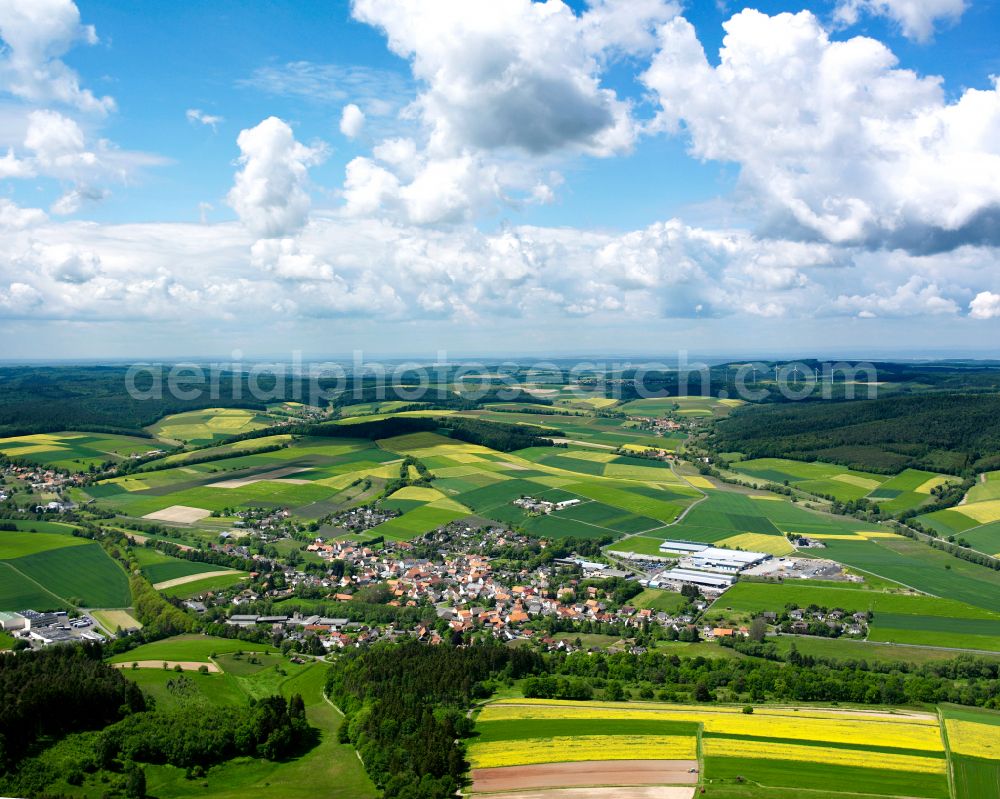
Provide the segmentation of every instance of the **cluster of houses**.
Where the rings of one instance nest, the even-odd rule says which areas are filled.
[[[648,430],[663,434],[678,431],[682,429],[682,425],[673,419],[669,419],[644,416],[627,416],[628,420],[639,423],[640,429]]]
[[[87,481],[87,475],[80,473],[68,475],[55,470],[35,465],[20,465],[8,463],[3,469],[2,475],[6,478],[21,482],[36,492],[60,493],[66,486],[81,486]]]
[[[766,612],[762,614],[763,618],[782,632],[797,635],[812,635],[824,637],[836,637],[847,636],[863,638],[867,636],[870,617],[868,612],[856,612],[850,613],[841,609],[831,609],[821,608],[803,609],[797,608],[788,610],[782,613]]]
[[[260,508],[248,508],[235,511],[236,519],[233,523],[233,527],[242,530],[251,530],[265,533],[270,532],[277,532],[283,530],[291,516],[290,511],[286,509]]]
[[[399,511],[374,505],[366,505],[350,509],[334,515],[327,520],[331,525],[351,533],[360,533],[366,531],[400,515]]]

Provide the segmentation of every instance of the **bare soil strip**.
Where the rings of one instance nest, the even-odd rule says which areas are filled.
[[[165,663],[168,670],[172,670],[177,666],[186,671],[197,671],[204,665],[210,673],[221,673],[219,666],[213,662],[181,661],[141,660],[136,662],[139,668],[157,668],[162,669]],[[132,662],[113,663],[112,667],[123,669],[132,667]]]
[[[471,793],[484,793],[533,789],[548,789],[590,786],[644,786],[674,784],[695,784],[698,777],[696,760],[618,760],[558,763],[473,769]]]
[[[180,505],[174,505],[146,515],[142,518],[167,522],[186,523],[190,524],[209,516],[211,512],[207,510],[203,509]]]
[[[624,789],[620,787],[596,787],[507,792],[500,794],[491,794],[497,799],[692,799],[695,788],[679,787],[655,786],[657,787],[633,787]]]
[[[209,484],[205,487],[228,489],[238,488],[264,481],[279,481],[294,484],[306,484],[311,481],[296,479],[281,479],[293,474],[309,470],[304,467],[284,467],[267,472],[250,476],[225,480]]]
[[[232,574],[235,573],[231,568],[225,570],[221,570],[197,573],[164,581],[157,583],[152,586],[157,590],[163,590],[177,586],[207,578]]]

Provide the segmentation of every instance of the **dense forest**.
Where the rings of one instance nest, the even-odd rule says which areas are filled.
[[[162,398],[135,399],[127,391],[125,367],[96,366],[92,367],[0,367],[0,436],[41,433],[71,429],[101,432],[116,432],[145,436],[142,428],[169,414],[212,407],[238,407],[262,411],[266,405],[253,399],[243,378],[242,393],[234,389],[234,378],[228,375],[221,376],[218,398],[212,399],[206,391],[202,397],[190,400],[177,399],[164,390]],[[145,374],[137,377],[136,388],[147,392],[152,386],[152,376]]]
[[[459,739],[470,735],[473,724],[465,712],[475,697],[488,695],[481,682],[503,671],[514,678],[524,676],[540,666],[540,656],[524,650],[509,649],[497,643],[460,648],[446,646],[432,647],[410,642],[394,645],[385,644],[344,653],[331,669],[326,691],[346,715],[340,729],[342,738],[356,747],[371,778],[389,799],[442,799],[453,796],[461,785],[467,766]]]
[[[746,408],[719,422],[712,439],[713,446],[720,452],[742,452],[748,457],[790,457],[805,460],[827,460],[863,470],[894,473],[906,468],[921,468],[952,473],[1000,469],[1000,394],[925,394],[846,402],[809,402]]]
[[[104,768],[113,766],[115,760],[123,762],[165,763],[181,767],[209,766],[244,754],[274,760],[290,755],[310,736],[302,696],[295,695],[287,700],[280,695],[248,700],[248,705],[219,707],[208,713],[198,704],[170,710],[156,710],[132,714],[103,730],[98,745],[98,755]]]
[[[0,772],[10,769],[44,737],[57,737],[70,732],[100,728],[117,721],[127,714],[146,710],[142,692],[119,672],[103,663],[101,646],[95,644],[69,647],[53,647],[37,651],[23,651],[14,656],[0,656]]]

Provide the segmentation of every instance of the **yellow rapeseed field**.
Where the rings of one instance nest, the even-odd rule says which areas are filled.
[[[946,773],[946,759],[866,751],[862,749],[849,749],[792,744],[774,742],[706,737],[703,741],[704,755],[712,756],[816,762],[833,765],[868,767],[923,773]]]
[[[689,736],[621,735],[617,736],[583,736],[525,739],[474,744],[469,747],[469,761],[473,768],[489,768],[501,766],[528,765],[540,763],[605,760],[696,759],[696,739]]]
[[[950,750],[954,753],[990,759],[1000,760],[1000,726],[952,719],[946,719],[945,723]]]
[[[1000,521],[1000,500],[986,500],[988,501],[977,502],[955,506],[952,510],[959,512],[982,524],[984,524],[996,521]]]
[[[715,545],[732,548],[739,548],[750,551],[763,552],[776,556],[782,556],[796,551],[791,543],[783,536],[754,533],[743,533],[723,539]]]
[[[708,479],[699,475],[700,476],[685,476],[684,479],[691,485],[697,488],[704,489],[714,489],[715,487]]]
[[[689,721],[703,724],[704,732],[873,746],[887,746],[936,752],[943,750],[937,718],[929,715],[895,715],[860,712],[854,713],[818,709],[758,708],[753,715],[743,714],[740,708],[713,706],[709,707],[642,703],[620,704],[616,706],[566,702],[556,704],[548,700],[519,700],[517,704],[492,703],[485,707],[479,717],[481,721],[534,719],[617,719]]]
[[[408,500],[413,500],[429,502],[445,498],[440,491],[432,488],[421,486],[405,486],[392,494],[391,499]]]

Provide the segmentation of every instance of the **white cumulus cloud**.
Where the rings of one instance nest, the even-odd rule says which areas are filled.
[[[854,25],[862,13],[887,17],[899,25],[903,34],[908,38],[923,42],[930,40],[938,21],[957,22],[969,5],[965,0],[839,0],[835,13],[836,20],[847,25]]]
[[[360,135],[364,125],[365,119],[365,113],[355,104],[352,103],[345,106],[342,111],[339,126],[341,133],[348,137],[353,139]]]
[[[390,50],[409,61],[419,92],[403,113],[420,127],[409,135],[385,139],[373,148],[373,158],[350,166],[344,193],[349,213],[402,214],[403,220],[428,224],[466,219],[500,206],[553,201],[555,183],[542,177],[552,171],[552,160],[586,156],[608,157],[629,151],[644,128],[633,112],[633,104],[604,83],[611,65],[649,56],[657,45],[656,28],[680,12],[674,0],[594,0],[579,14],[559,0],[506,0],[443,0],[431,4],[415,0],[358,0],[351,6],[354,17],[386,32]]]
[[[653,28],[679,12],[676,3],[654,0],[632,3],[604,0],[579,16],[559,0],[535,3],[530,0],[443,0],[430,4],[416,0],[355,0],[353,16],[386,31],[392,51],[411,60],[414,77],[427,87],[418,95],[417,106],[431,133],[432,149],[452,154],[466,146],[483,149],[516,148],[533,155],[574,148],[603,156],[629,149],[638,133],[628,104],[600,82],[604,67],[613,55],[648,53],[654,45]]]
[[[273,116],[264,120],[255,127],[242,130],[237,140],[241,153],[239,161],[241,169],[237,172],[234,185],[228,195],[228,201],[248,229],[259,239],[284,236],[300,228],[306,223],[311,202],[308,190],[308,169],[324,160],[325,150],[321,145],[310,147],[297,141],[290,126],[282,120]]]
[[[976,295],[969,305],[970,316],[977,319],[991,319],[1000,317],[1000,294],[989,291],[982,291]]]
[[[739,163],[742,183],[784,217],[786,225],[834,242],[902,246],[914,251],[944,250],[974,241],[996,243],[1000,205],[1000,92],[995,81],[989,89],[968,89],[952,102],[945,97],[940,80],[898,68],[896,56],[880,42],[864,37],[832,42],[812,12],[768,16],[748,9],[729,19],[718,66],[710,65],[690,23],[680,17],[661,27],[661,48],[643,78],[662,104],[659,124],[667,130],[689,134],[691,152],[695,157]]]
[[[98,40],[94,26],[82,25],[78,8],[72,0],[0,0],[0,35],[7,47],[0,57],[0,86],[15,96],[35,103],[58,102],[89,112],[106,113],[115,109],[114,99],[107,96],[98,98],[88,89],[81,88],[78,74],[62,61],[61,57],[76,43],[95,44]]]

